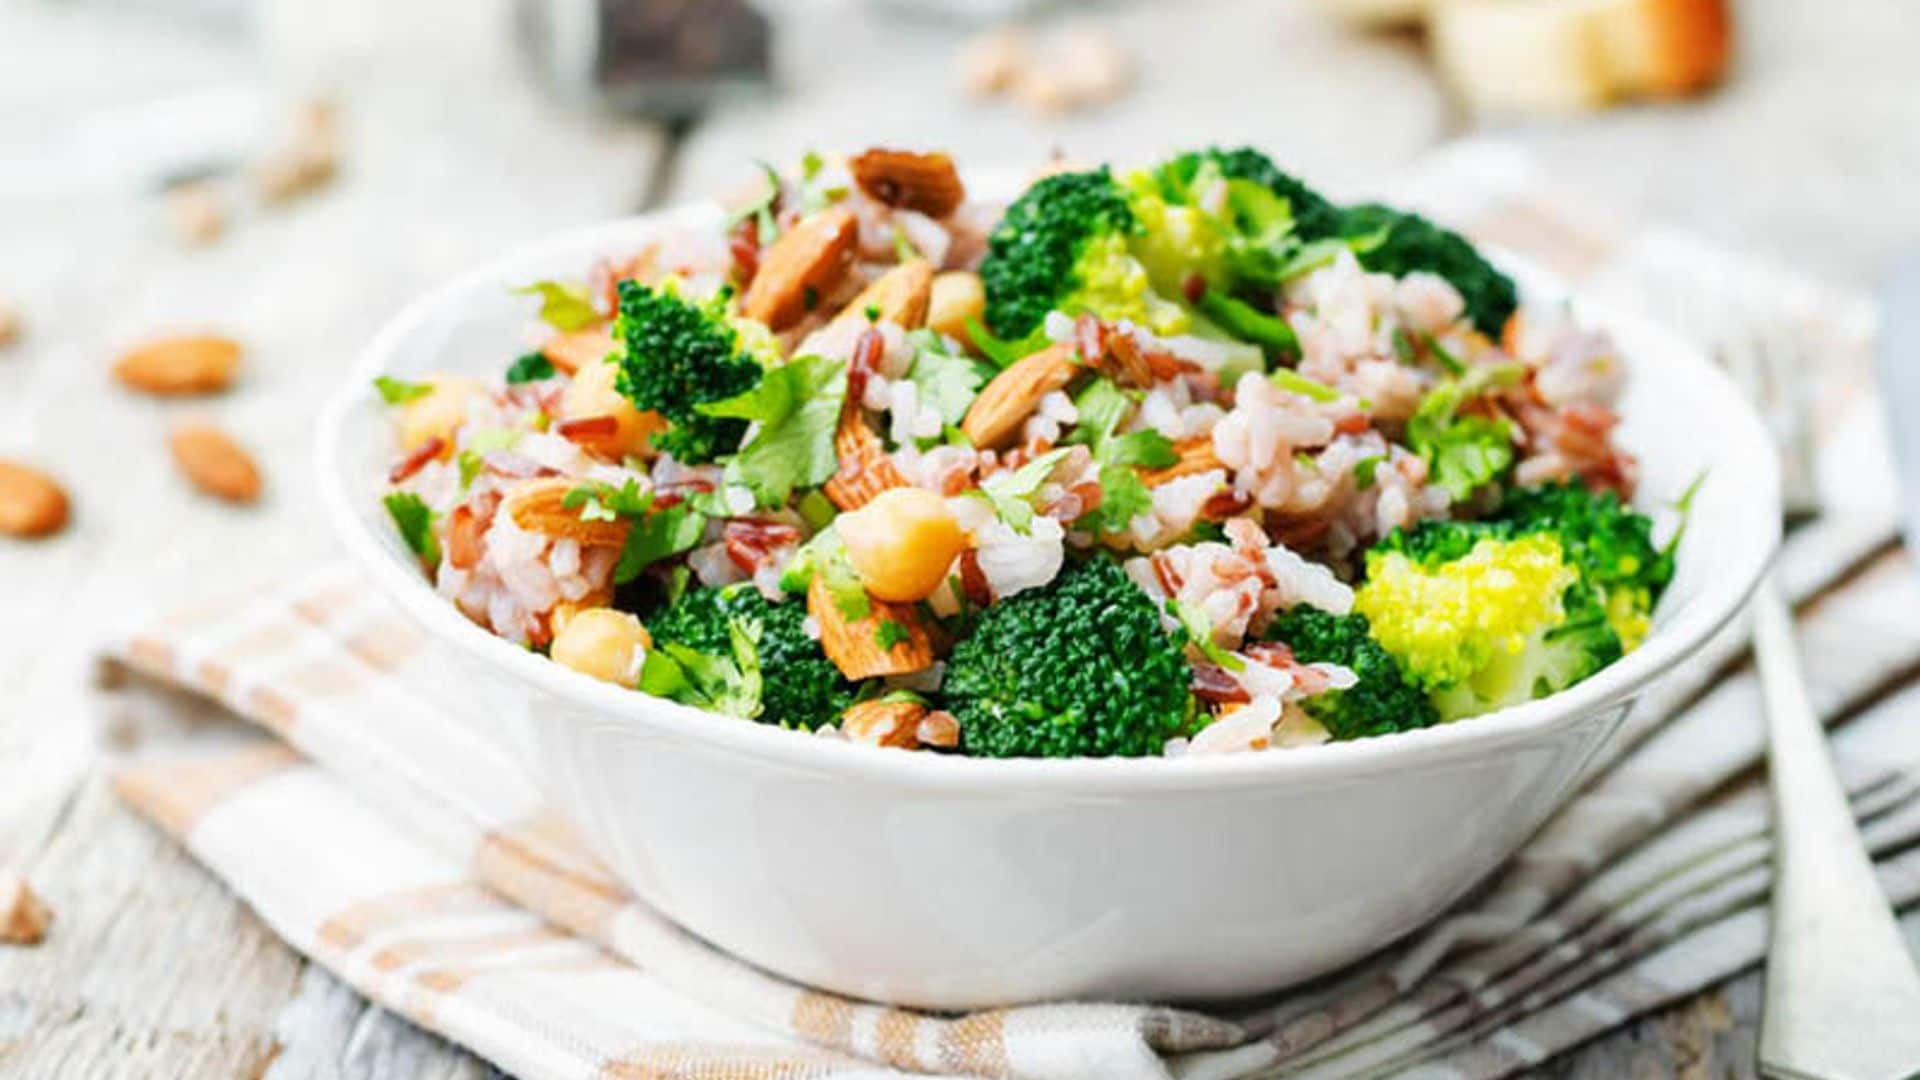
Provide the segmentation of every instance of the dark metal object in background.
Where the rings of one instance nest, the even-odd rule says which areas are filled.
[[[1894,448],[1899,487],[1903,495],[1905,533],[1910,550],[1920,550],[1920,251],[1906,256],[1882,287],[1880,294],[1882,324],[1879,337],[1877,374],[1886,409],[1889,436]]]
[[[763,91],[769,80],[771,31],[767,18],[742,0],[516,0],[517,40],[542,77],[564,96],[617,112],[663,120],[686,120],[722,101]]]

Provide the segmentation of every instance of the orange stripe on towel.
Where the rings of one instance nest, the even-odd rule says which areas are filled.
[[[493,910],[507,911],[507,905],[482,887],[467,881],[453,881],[381,895],[354,903],[322,921],[317,930],[317,937],[322,944],[341,951],[348,951],[357,947],[371,934],[420,919],[458,913],[463,914]]]
[[[120,798],[178,838],[186,839],[205,814],[237,791],[258,780],[281,772],[302,761],[297,754],[283,743],[265,743],[244,749],[207,753],[136,763],[118,770],[113,785]]]

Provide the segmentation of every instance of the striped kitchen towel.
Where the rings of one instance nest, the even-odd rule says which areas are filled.
[[[1156,1005],[1075,1002],[942,1016],[853,1001],[784,981],[713,949],[631,899],[548,809],[516,753],[438,707],[450,692],[442,656],[350,568],[330,566],[272,589],[156,619],[110,645],[115,664],[216,698],[253,724],[252,734],[124,764],[117,790],[243,896],[284,939],[372,999],[525,1078],[970,1076],[1168,1078],[1414,1074],[1470,1078],[1504,1076],[1753,964],[1763,952],[1768,868],[1767,806],[1755,771],[1764,729],[1740,627],[1729,628],[1655,699],[1644,700],[1592,783],[1491,882],[1428,929],[1347,971],[1271,998],[1203,1012]],[[1901,903],[1920,901],[1920,730],[1920,694],[1888,692],[1920,663],[1920,580],[1898,550],[1870,424],[1841,423],[1829,445],[1828,513],[1789,537],[1781,562],[1788,589],[1806,603],[1800,630],[1818,711],[1845,724],[1837,736],[1848,781],[1888,890]],[[1640,260],[1671,274],[1676,258],[1700,259],[1696,281],[1734,281],[1807,308],[1819,356],[1853,356],[1868,331],[1863,306],[1673,235],[1601,228],[1565,211],[1513,153],[1487,146],[1452,151],[1421,177],[1419,200],[1601,289],[1649,280]],[[1821,371],[1850,418],[1867,416],[1850,360]]]

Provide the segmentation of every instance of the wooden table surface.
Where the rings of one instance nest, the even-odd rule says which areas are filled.
[[[1741,66],[1727,88],[1703,103],[1623,110],[1581,122],[1489,128],[1459,116],[1433,81],[1413,37],[1355,37],[1294,4],[1241,0],[1119,5],[1109,21],[1142,58],[1140,87],[1121,104],[1042,123],[1007,105],[969,102],[954,85],[951,30],[839,0],[780,4],[779,94],[672,132],[573,113],[530,89],[503,41],[506,1],[308,4],[263,0],[256,43],[195,35],[137,12],[110,19],[99,6],[0,0],[0,296],[22,309],[27,336],[0,354],[0,454],[36,462],[63,477],[76,499],[74,525],[51,542],[0,544],[0,866],[26,874],[57,913],[53,934],[39,948],[0,948],[0,1075],[457,1077],[489,1073],[478,1060],[368,1005],[289,949],[171,843],[116,804],[104,787],[102,761],[179,736],[217,737],[222,720],[196,703],[104,695],[92,684],[92,648],[117,622],[189,598],[266,577],[334,550],[308,494],[310,416],[360,342],[403,301],[466,263],[543,233],[742,181],[752,159],[788,160],[809,146],[854,149],[882,140],[946,145],[970,159],[1031,160],[1057,147],[1081,157],[1132,156],[1204,141],[1253,141],[1334,188],[1375,183],[1449,137],[1491,129],[1533,151],[1555,178],[1624,212],[1675,221],[1846,284],[1865,285],[1920,229],[1920,83],[1913,71],[1920,13],[1908,0],[1855,0],[1842,15],[1815,0],[1742,4]],[[255,87],[282,102],[321,82],[337,87],[348,137],[339,182],[292,207],[261,208],[237,179],[229,235],[204,250],[176,243],[154,192],[102,181],[35,185],[32,169],[142,106],[206,88]],[[1552,1063],[1551,1075],[1750,1074],[1759,983],[1753,974]],[[236,335],[249,349],[237,390],[188,406],[129,397],[106,374],[117,349],[144,336],[204,326]],[[187,491],[163,449],[167,427],[186,414],[213,415],[256,451],[268,481],[261,505],[232,510]]]

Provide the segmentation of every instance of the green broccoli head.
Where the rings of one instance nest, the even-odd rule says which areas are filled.
[[[1400,663],[1408,678],[1428,693],[1443,720],[1475,715],[1566,689],[1621,656],[1622,648],[1597,601],[1598,595],[1566,558],[1558,538],[1543,531],[1505,538],[1497,525],[1462,554],[1449,558],[1456,540],[1411,541],[1379,547],[1367,553],[1365,582],[1356,590],[1355,610],[1369,619],[1375,639]]]
[[[1359,738],[1427,727],[1438,721],[1437,710],[1424,693],[1406,679],[1397,660],[1373,639],[1367,617],[1356,613],[1337,615],[1309,605],[1299,605],[1277,616],[1264,637],[1286,644],[1302,663],[1328,662],[1343,666],[1354,672],[1358,681],[1347,689],[1327,691],[1304,700],[1303,708],[1337,739]]]
[[[724,294],[706,303],[689,302],[670,288],[655,289],[627,279],[618,283],[619,311],[613,334],[623,348],[616,387],[640,409],[661,413],[672,425],[654,437],[654,445],[684,463],[704,463],[737,449],[748,425],[744,419],[704,415],[696,406],[731,398],[755,386],[764,369],[742,347],[739,334],[726,318]]]
[[[1035,332],[1050,311],[1091,312],[1105,319],[1125,318],[1167,333],[1182,328],[1184,311],[1153,291],[1147,272],[1130,250],[1129,241],[1140,225],[1126,195],[1105,167],[1095,171],[1057,174],[1039,180],[1011,204],[991,235],[980,271],[986,294],[986,316],[989,329],[1003,339],[1023,339]]]
[[[1464,297],[1467,314],[1476,329],[1497,338],[1519,303],[1514,283],[1490,264],[1466,239],[1418,215],[1371,202],[1350,207],[1341,212],[1338,232],[1349,239],[1379,235],[1379,243],[1358,253],[1359,262],[1370,270],[1401,276],[1420,270],[1434,273],[1448,280]]]
[[[735,626],[752,626],[760,684],[759,707],[752,718],[760,722],[810,730],[836,720],[853,699],[853,687],[825,655],[820,645],[805,629],[806,612],[803,603],[770,603],[752,584],[743,583],[717,588],[693,588],[645,621],[657,645],[672,643],[712,657],[735,659]]]
[[[1300,239],[1311,241],[1339,235],[1340,229],[1340,211],[1336,206],[1296,178],[1279,169],[1266,155],[1250,147],[1232,149],[1210,148],[1178,155],[1160,167],[1160,174],[1182,187],[1190,184],[1206,164],[1213,164],[1226,179],[1247,181],[1263,187],[1288,203],[1295,232]]]
[[[950,655],[942,692],[945,704],[960,722],[962,750],[970,755],[997,757],[1147,756],[1161,753],[1167,740],[1190,730],[1193,713],[1190,668],[1184,656],[1185,634],[1167,631],[1153,602],[1110,558],[1098,555],[1064,570],[1053,583],[988,606]]]
[[[1577,567],[1626,651],[1637,647],[1650,628],[1652,610],[1674,574],[1673,552],[1657,550],[1652,540],[1652,520],[1625,505],[1614,491],[1593,489],[1576,480],[1509,492],[1496,515],[1515,534],[1538,532],[1550,533],[1558,540],[1569,562]]]

